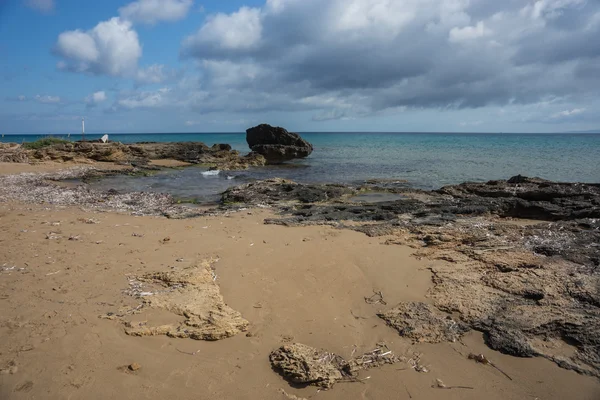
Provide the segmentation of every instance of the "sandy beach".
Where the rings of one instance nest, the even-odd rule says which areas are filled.
[[[387,237],[369,237],[362,233],[325,226],[288,227],[263,224],[264,219],[272,217],[272,210],[256,208],[220,215],[177,220],[151,216],[133,216],[122,213],[89,211],[71,207],[3,202],[0,206],[0,302],[1,306],[0,397],[6,399],[62,398],[75,399],[133,398],[280,399],[324,398],[389,399],[596,399],[600,394],[599,379],[570,372],[543,358],[518,358],[496,352],[485,345],[481,333],[471,332],[455,343],[416,343],[400,336],[375,314],[403,301],[431,302],[427,292],[432,286],[431,268],[441,261],[415,256],[415,249],[402,245],[386,245]],[[162,335],[138,337],[126,334],[127,327],[179,325],[186,318],[162,307],[141,307],[144,291],[158,290],[155,285],[135,279],[147,274],[186,271],[207,263],[224,303],[248,321],[247,329],[226,339],[211,341],[175,338]],[[359,373],[360,381],[337,384],[329,390],[290,384],[270,367],[269,353],[283,344],[297,342],[350,358],[355,352],[365,353],[383,343],[404,361]],[[0,166],[0,173],[55,171],[65,165],[48,164],[35,166],[12,164]],[[498,369],[467,358],[468,354],[484,354]],[[375,292],[382,292],[386,304],[365,302]],[[573,350],[565,342],[559,350],[567,354]],[[414,359],[424,369],[414,368]]]

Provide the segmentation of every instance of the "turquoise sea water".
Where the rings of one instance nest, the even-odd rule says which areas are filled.
[[[215,193],[243,181],[276,176],[303,182],[357,182],[375,178],[407,180],[412,186],[430,189],[466,181],[485,181],[493,179],[505,179],[518,174],[560,181],[600,182],[600,134],[491,134],[429,133],[301,133],[303,137],[314,144],[314,153],[306,159],[296,161],[287,167],[268,167],[211,176],[202,175],[203,168],[191,168],[180,171],[165,171],[153,177],[141,178],[116,177],[102,181],[99,185],[106,188],[165,191],[183,197],[202,199],[213,198]],[[201,141],[209,145],[216,143],[228,143],[243,153],[249,151],[243,133],[202,134],[128,134],[110,135],[111,140],[127,143],[145,141],[165,142],[174,141]],[[0,140],[16,142],[35,140],[40,137],[25,135],[6,136]],[[85,135],[91,140],[101,135]]]

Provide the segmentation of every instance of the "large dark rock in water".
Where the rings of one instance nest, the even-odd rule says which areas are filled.
[[[262,124],[255,127],[248,129],[246,139],[249,146],[252,151],[264,156],[268,163],[275,164],[298,158],[303,158],[308,156],[313,152],[313,147],[310,143],[303,139],[296,133],[289,132],[285,129],[280,127],[273,127],[267,124]]]

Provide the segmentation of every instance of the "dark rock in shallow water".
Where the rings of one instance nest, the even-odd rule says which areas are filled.
[[[280,127],[273,127],[267,124],[262,124],[255,127],[248,129],[246,139],[251,150],[264,156],[268,163],[275,164],[294,159],[307,157],[313,152],[313,146],[308,142],[295,133],[289,132],[285,129]]]
[[[443,187],[435,192],[448,195],[461,200],[477,198],[485,200],[493,199],[502,204],[503,211],[498,214],[502,216],[546,220],[568,220],[580,218],[600,218],[600,184],[568,183],[562,183],[549,181],[538,178],[529,178],[519,175],[506,180],[491,181],[484,183],[466,183]]]
[[[288,180],[277,178],[253,182],[231,188],[224,192],[222,196],[223,204],[242,203],[250,205],[263,204],[274,204],[278,202],[295,201],[303,203],[313,203],[336,199],[346,195],[351,195],[356,193],[353,189],[340,185],[331,184],[313,185],[299,184]]]

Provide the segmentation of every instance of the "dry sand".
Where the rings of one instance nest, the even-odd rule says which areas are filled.
[[[413,249],[398,245],[384,245],[386,238],[370,238],[361,233],[318,226],[290,228],[263,224],[269,210],[250,210],[226,216],[178,220],[107,213],[84,212],[76,208],[51,208],[2,202],[0,206],[0,338],[0,399],[281,399],[292,398],[361,399],[600,399],[600,381],[562,369],[545,359],[519,359],[489,350],[478,333],[468,334],[461,343],[411,344],[376,316],[377,311],[392,309],[399,301],[431,301],[425,296],[431,285],[430,260],[412,257]],[[247,331],[229,338],[212,342],[163,336],[143,337],[128,336],[121,320],[98,318],[136,308],[142,301],[127,294],[131,277],[155,272],[182,271],[211,259],[218,287],[225,303],[250,323]],[[362,383],[339,383],[331,390],[318,392],[315,387],[294,388],[270,368],[268,353],[287,342],[299,342],[350,358],[354,348],[364,353],[383,341],[398,355],[422,354],[421,363],[429,369],[421,374],[401,363],[361,373]],[[141,313],[123,316],[123,320],[138,323],[145,320],[149,326],[180,323],[185,319],[164,309],[144,307]],[[467,359],[468,353],[482,353],[511,377],[512,381],[493,368]],[[382,291],[387,305],[367,304],[364,299],[375,291]],[[440,389],[431,387],[439,378],[448,386],[468,386],[474,389]],[[55,166],[30,166],[33,171],[47,170]],[[141,368],[133,372],[125,367],[137,362]],[[8,173],[4,166],[0,166],[0,173]]]

